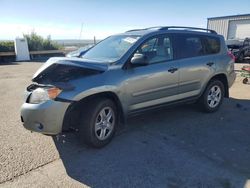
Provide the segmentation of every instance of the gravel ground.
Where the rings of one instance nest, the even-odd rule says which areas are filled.
[[[0,106],[0,116],[1,120],[0,127],[0,187],[125,187],[168,187],[172,188],[183,187],[220,187],[224,188],[239,187],[250,187],[250,141],[249,137],[250,131],[250,85],[245,85],[241,83],[242,78],[238,77],[230,92],[230,99],[225,99],[223,106],[217,113],[207,114],[198,111],[193,104],[147,113],[129,120],[126,130],[123,134],[116,136],[112,143],[102,149],[98,150],[79,145],[73,133],[54,138],[36,133],[31,133],[23,128],[20,119],[19,109],[22,103],[22,95],[24,88],[28,85],[33,74],[41,65],[40,63],[23,63],[21,64],[0,66],[0,95],[2,99]],[[236,69],[240,68],[243,64],[236,64]]]

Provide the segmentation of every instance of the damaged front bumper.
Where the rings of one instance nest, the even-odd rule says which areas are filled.
[[[25,128],[29,130],[45,134],[54,135],[58,134],[62,131],[62,127],[65,113],[70,103],[56,101],[52,100],[49,100],[45,102],[40,104],[38,104],[24,103],[21,108],[21,119]]]

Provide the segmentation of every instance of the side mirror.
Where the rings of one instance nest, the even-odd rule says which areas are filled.
[[[84,51],[74,51],[67,54],[66,57],[80,57],[86,53],[88,51],[86,50]]]
[[[144,66],[149,64],[148,63],[147,56],[143,55],[145,54],[135,53],[133,57],[132,56],[131,60],[132,65]]]
[[[88,50],[83,50],[85,51],[81,51],[78,56],[79,57],[83,56]]]

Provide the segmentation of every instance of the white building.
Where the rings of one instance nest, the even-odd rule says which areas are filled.
[[[244,39],[247,37],[249,37],[250,39],[250,14],[246,14],[242,15],[237,15],[218,17],[214,17],[208,18],[207,23],[207,28],[210,29],[214,30],[219,34],[223,35],[226,40],[231,39]]]

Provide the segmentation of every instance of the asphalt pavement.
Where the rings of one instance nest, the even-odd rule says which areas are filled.
[[[0,65],[0,94],[1,98],[0,107],[0,187],[133,187],[168,187],[172,188],[193,187],[210,187],[233,188],[250,187],[250,85],[241,84],[242,78],[238,76],[236,82],[230,90],[230,98],[225,100],[220,110],[212,114],[207,114],[199,111],[195,105],[187,105],[151,112],[129,119],[126,128],[123,133],[117,135],[111,143],[102,149],[93,149],[79,144],[77,139],[73,133],[69,133],[54,137],[33,133],[23,128],[20,118],[19,110],[23,100],[23,91],[29,83],[34,73],[42,64],[33,62],[10,65]],[[243,65],[237,64],[237,70]]]

